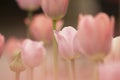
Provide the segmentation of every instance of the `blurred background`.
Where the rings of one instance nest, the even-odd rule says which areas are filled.
[[[66,15],[64,18],[65,24],[64,26],[68,26],[68,25],[72,26],[77,27],[78,14],[90,14],[95,15],[99,12],[104,12],[108,14],[110,17],[111,15],[115,16],[116,21],[115,26],[115,36],[120,35],[120,21],[119,14],[120,16],[119,9],[120,9],[119,6],[119,0],[70,0],[70,2],[67,14]],[[0,0],[0,32],[6,36],[7,37],[12,36],[23,37],[25,36],[26,26],[24,24],[24,19],[26,18],[27,14],[27,12],[20,9],[17,4],[15,0]],[[42,11],[40,8],[39,10],[34,13],[34,14],[38,13],[42,13]]]

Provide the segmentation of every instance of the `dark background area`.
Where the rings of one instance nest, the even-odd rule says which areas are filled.
[[[120,12],[119,14],[120,7],[119,9],[120,1],[118,0],[100,0],[101,8],[102,6],[102,11],[110,15],[111,16],[112,14],[115,18],[115,34],[113,35],[117,36],[120,35],[120,18],[119,20],[120,16]]]
[[[14,35],[19,36],[24,35],[25,29],[23,25],[24,24],[23,19],[24,19],[26,15],[26,11],[21,11],[23,10],[19,9],[15,1],[16,0],[1,0],[0,3],[0,32],[7,36],[8,37],[9,36],[13,36]]]
[[[26,16],[27,16],[27,12],[20,9],[17,5],[15,1],[16,0],[0,0],[0,32],[6,36],[6,37],[10,36],[14,36],[14,35],[19,37],[24,36],[25,36],[25,30],[26,28],[24,24],[24,21],[23,21]],[[119,27],[118,22],[120,22],[118,14],[119,10],[118,5],[119,4],[116,0],[116,3],[115,0],[113,0],[113,2],[109,0],[99,0],[99,4],[100,2],[102,12],[105,12],[110,15],[114,15],[116,20],[116,31],[115,35],[119,35],[120,31],[119,33]],[[41,12],[41,9],[37,11],[34,13]]]

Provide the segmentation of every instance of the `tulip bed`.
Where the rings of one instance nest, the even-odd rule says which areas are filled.
[[[90,15],[92,14],[87,14],[87,15],[80,13],[78,19],[78,25],[76,29],[72,26],[63,27],[64,23],[63,19],[61,19],[65,16],[69,4],[69,0],[16,0],[17,3],[20,8],[20,9],[28,11],[28,15],[24,22],[27,27],[26,36],[26,38],[21,38],[19,39],[15,37],[8,38],[6,42],[5,40],[5,36],[1,34],[0,35],[0,57],[1,55],[0,62],[1,67],[0,70],[0,80],[120,80],[120,36],[114,37],[113,38],[115,21],[114,16],[109,16],[105,13],[100,12],[94,16]],[[43,11],[43,13],[37,14],[33,14],[34,11],[40,8],[41,7]]]

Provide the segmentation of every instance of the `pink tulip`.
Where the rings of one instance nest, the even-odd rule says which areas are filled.
[[[21,44],[23,40],[22,39],[18,39],[14,37],[12,37],[8,39],[5,46],[4,52],[10,61],[12,61],[14,58],[16,54],[19,54],[17,52],[21,51],[20,50]]]
[[[99,80],[120,80],[120,63],[118,62],[114,63],[111,63],[103,64],[99,66]]]
[[[81,53],[93,60],[99,60],[103,59],[103,57],[109,53],[111,47],[111,43],[113,35],[114,22],[114,18],[113,17],[109,18],[107,14],[103,13],[99,13],[95,18],[93,16],[89,15],[88,15],[81,17],[81,18],[78,24],[79,25],[78,27],[78,31],[75,39],[79,39],[77,40],[75,40],[75,49],[76,49]]]
[[[47,15],[53,19],[57,20],[55,19],[61,19],[63,16],[64,18],[64,16],[66,13],[69,1],[70,0],[42,0],[41,3],[42,8],[46,15]]]
[[[44,42],[49,43],[52,41],[52,33],[53,35],[52,30],[52,20],[43,14],[39,14],[41,15],[36,15],[34,16],[29,29],[30,29],[30,31],[31,35],[34,40],[43,40]],[[58,21],[57,24],[57,30],[60,30],[62,26],[63,22],[62,21]]]
[[[42,61],[43,57],[44,57],[46,52],[44,46],[43,47],[43,42],[37,42],[27,39],[23,41],[25,42],[22,43],[21,56],[23,61],[27,66],[31,67],[35,67],[39,65]]]
[[[81,23],[80,22],[84,16],[83,14],[79,14],[78,17],[78,26],[82,26],[81,25]],[[80,27],[78,27],[78,28],[79,28]]]
[[[40,1],[42,0],[16,0],[18,4],[18,5],[21,9],[29,11],[33,11],[39,9],[40,7]]]
[[[112,42],[112,46],[111,50],[109,54],[105,59],[105,62],[113,62],[120,61],[120,36],[113,38]]]
[[[68,26],[70,27],[66,27],[62,29],[62,31],[57,32],[56,30],[54,34],[55,34],[55,37],[57,41],[58,45],[58,49],[61,56],[66,59],[73,59],[77,57],[78,56],[80,55],[76,53],[75,53],[73,49],[73,43],[74,45],[73,40],[77,31],[72,27]]]
[[[2,55],[4,47],[5,41],[5,39],[4,37],[1,33],[0,35],[0,57]]]

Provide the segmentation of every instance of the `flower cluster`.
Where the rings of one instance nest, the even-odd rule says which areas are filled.
[[[0,34],[0,56],[1,58],[4,54],[6,55],[9,62],[9,68],[11,72],[15,72],[14,76],[16,80],[40,80],[38,79],[45,80],[86,80],[86,78],[88,78],[87,80],[119,80],[120,78],[120,68],[119,70],[120,64],[120,36],[114,38],[113,36],[114,32],[114,25],[115,21],[113,16],[109,17],[106,13],[99,12],[96,16],[88,15],[84,15],[80,14],[78,18],[78,25],[76,29],[75,28],[71,26],[63,27],[64,22],[62,19],[65,15],[67,11],[69,0],[16,0],[16,1],[21,9],[28,11],[28,16],[24,21],[27,28],[26,38],[19,39],[14,37],[9,38],[5,44],[5,38],[4,36]],[[40,8],[41,7],[44,13],[34,15],[30,13],[32,13],[36,10]],[[87,69],[81,70],[82,66],[87,64],[85,63],[88,62],[89,64],[89,68],[87,65],[85,68],[87,67]],[[14,79],[10,79],[8,80],[12,80]],[[0,77],[1,79],[1,74]]]

